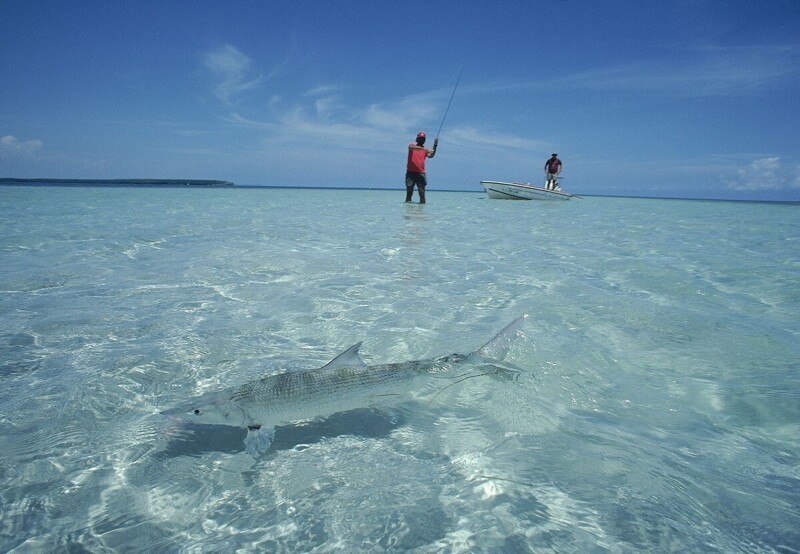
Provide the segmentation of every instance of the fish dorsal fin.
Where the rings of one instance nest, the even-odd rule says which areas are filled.
[[[517,318],[509,324],[493,338],[476,352],[483,357],[501,361],[505,358],[511,346],[513,341],[518,335],[519,329],[528,316],[525,314]]]
[[[353,367],[362,368],[367,366],[360,357],[358,351],[363,341],[354,345],[336,357],[327,364],[321,368],[321,370],[332,371],[344,367]]]

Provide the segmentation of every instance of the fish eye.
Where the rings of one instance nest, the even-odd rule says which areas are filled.
[[[201,410],[199,409],[195,409],[194,412],[195,415],[199,415],[201,414]]]

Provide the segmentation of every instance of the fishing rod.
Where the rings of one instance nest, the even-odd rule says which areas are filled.
[[[438,141],[439,136],[447,116],[450,108],[462,74],[463,74],[464,67],[462,67],[459,73],[452,93],[446,109],[441,123],[436,135],[436,140]]]

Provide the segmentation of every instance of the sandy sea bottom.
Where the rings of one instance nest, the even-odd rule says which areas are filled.
[[[0,452],[0,551],[205,551],[632,552],[637,551],[800,552],[800,339],[800,220],[796,205],[591,198],[556,203],[491,201],[482,194],[429,192],[428,205],[403,204],[404,191],[147,189],[0,187]],[[530,314],[506,361],[522,370],[514,379],[473,378],[442,390],[436,381],[423,383],[391,410],[370,406],[278,427],[272,448],[256,459],[245,453],[243,428],[175,424],[157,413],[183,400],[281,371],[298,371],[321,366],[359,340],[366,363],[383,364],[473,351],[522,313]]]

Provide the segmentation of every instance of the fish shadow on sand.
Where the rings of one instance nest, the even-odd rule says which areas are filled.
[[[349,435],[367,438],[386,438],[396,429],[405,424],[406,418],[396,410],[391,413],[373,408],[362,408],[334,414],[326,418],[314,420],[304,423],[275,427],[275,436],[271,446],[272,453],[293,449],[300,445],[316,444],[326,439]],[[245,451],[244,438],[248,432],[244,429],[222,425],[202,425],[189,423],[184,425],[181,432],[170,438],[165,448],[157,456],[161,458],[174,458],[184,456],[198,457],[207,453],[218,452],[229,454],[236,454]]]

